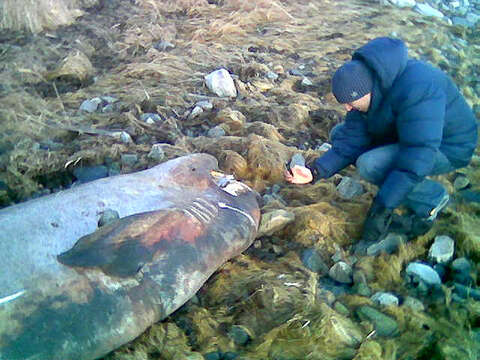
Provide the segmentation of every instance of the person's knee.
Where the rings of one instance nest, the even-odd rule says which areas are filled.
[[[373,183],[377,183],[378,179],[377,180],[378,175],[376,171],[375,163],[374,158],[367,153],[365,153],[357,159],[356,164],[357,171],[362,178],[369,182]]]

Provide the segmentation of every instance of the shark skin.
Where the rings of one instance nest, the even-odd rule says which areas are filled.
[[[101,357],[138,336],[154,323],[163,319],[176,310],[195,294],[207,279],[224,263],[249,247],[255,238],[260,218],[256,192],[231,177],[215,171],[218,165],[215,158],[206,154],[193,154],[172,160],[140,172],[98,180],[0,210],[0,252],[3,258],[0,276],[0,360],[91,360]],[[107,208],[117,210],[122,218],[97,229],[98,216]]]

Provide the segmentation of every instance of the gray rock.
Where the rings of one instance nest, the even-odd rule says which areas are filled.
[[[213,109],[213,103],[211,101],[207,100],[203,100],[196,103],[195,106],[202,108],[205,111],[209,111]]]
[[[153,144],[149,153],[147,156],[151,159],[157,161],[161,161],[165,159],[165,153],[163,149],[162,144],[156,143],[158,144]]]
[[[459,175],[455,178],[454,185],[454,189],[457,191],[464,189],[470,185],[470,182],[467,176],[463,175]]]
[[[237,91],[233,80],[228,71],[224,69],[219,69],[205,76],[205,81],[208,89],[214,93],[218,96],[223,97],[237,97]]]
[[[366,252],[368,256],[375,256],[383,252],[390,254],[394,253],[398,248],[398,247],[406,242],[406,236],[401,234],[389,233],[385,238],[378,242],[371,245],[367,248]]]
[[[101,227],[114,221],[118,219],[119,219],[119,213],[116,211],[112,209],[105,209],[101,214],[100,218],[98,222],[98,227]]]
[[[292,69],[289,71],[290,75],[303,77],[304,76],[302,72],[300,70],[296,69]]]
[[[416,262],[412,262],[407,266],[406,273],[413,278],[416,278],[424,282],[427,286],[437,285],[441,285],[441,280],[437,272],[433,268],[428,265]]]
[[[454,252],[454,240],[449,237],[450,236],[441,235],[435,237],[434,243],[432,245],[429,250],[429,258],[438,263],[444,264],[449,262],[453,258]]]
[[[125,131],[121,131],[119,135],[120,140],[125,144],[129,144],[134,142],[133,141],[130,135]]]
[[[175,45],[170,42],[161,40],[163,41],[159,41],[153,44],[153,46],[156,50],[163,51],[167,51],[175,48]]]
[[[156,113],[144,113],[140,115],[140,120],[141,120],[150,124],[157,123],[155,122],[160,122],[162,119],[160,115]]]
[[[453,270],[458,272],[469,273],[471,269],[471,265],[467,258],[463,257],[462,257],[454,260],[451,265],[450,265]]]
[[[102,96],[101,99],[109,104],[112,104],[117,102],[118,100],[117,98],[110,96]]]
[[[224,129],[220,126],[216,126],[208,130],[207,135],[209,137],[214,138],[218,138],[224,136],[225,136],[226,133]]]
[[[337,186],[337,190],[340,196],[341,197],[349,200],[355,198],[355,197],[363,194],[364,193],[364,189],[362,184],[361,184],[357,181],[349,177],[345,176]]]
[[[409,307],[410,308],[415,311],[424,311],[425,309],[425,307],[423,303],[419,299],[409,296],[407,296],[404,301],[403,306]]]
[[[268,71],[266,75],[268,79],[273,80],[277,80],[279,76],[275,72],[269,71]]]
[[[313,86],[313,82],[308,78],[307,77],[303,77],[301,84],[306,87],[308,87]]]
[[[425,16],[440,18],[444,17],[443,13],[429,5],[430,4],[422,3],[417,3],[414,7],[413,9],[417,12]]]
[[[331,150],[332,145],[328,143],[324,142],[326,143],[322,143],[322,144],[315,147],[315,150],[325,152],[329,150],[330,148]]]
[[[328,273],[329,269],[316,249],[312,248],[308,248],[310,249],[305,249],[302,253],[301,260],[305,267],[314,272],[318,273],[323,276]]]
[[[398,325],[396,321],[390,317],[369,306],[362,306],[357,309],[356,313],[361,319],[370,321],[374,326],[376,332],[378,336],[388,337],[396,335],[398,331]]]
[[[257,236],[269,236],[282,229],[290,223],[294,221],[295,217],[294,213],[282,209],[278,209],[266,213],[262,215],[260,224]]]
[[[380,305],[385,306],[389,306],[394,305],[392,306],[397,306],[399,305],[399,301],[398,297],[390,293],[386,292],[376,292],[371,298],[372,301]]]
[[[408,7],[413,7],[416,5],[416,1],[414,0],[389,0],[389,2],[396,6],[401,8]]]
[[[133,166],[137,163],[138,159],[138,155],[136,154],[122,154],[121,157],[121,162],[123,166],[129,166],[129,167]]]
[[[302,154],[298,153],[297,153],[292,156],[292,157],[289,164],[289,167],[292,168],[295,166],[300,166],[304,167],[305,165],[305,160]]]
[[[79,110],[91,113],[95,112],[98,108],[98,106],[102,103],[102,99],[98,97],[92,99],[83,101],[81,105],[80,106]]]
[[[353,280],[352,278],[353,270],[352,272],[352,267],[348,264],[342,261],[340,261],[332,266],[329,271],[329,276],[334,280],[341,283],[346,284],[351,284]]]
[[[97,166],[89,166],[76,168],[73,170],[73,174],[80,182],[84,183],[103,178],[108,176],[108,168],[102,164]]]

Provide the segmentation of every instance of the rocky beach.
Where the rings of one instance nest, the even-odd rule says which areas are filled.
[[[428,234],[413,238],[392,232],[380,242],[365,244],[360,241],[363,222],[377,187],[362,180],[351,166],[329,179],[298,187],[285,182],[283,173],[291,159],[317,157],[329,148],[328,132],[346,115],[331,93],[330,80],[336,69],[350,57],[355,49],[374,37],[389,36],[405,40],[411,57],[431,62],[451,76],[480,120],[480,0],[303,1],[229,0],[129,1],[88,1],[73,23],[55,28],[0,29],[0,207],[5,207],[101,178],[139,171],[185,154],[205,152],[216,157],[222,171],[233,174],[258,192],[261,198],[262,221],[257,239],[247,251],[222,265],[190,301],[132,342],[106,356],[103,360],[185,360],[410,359],[480,359],[480,154],[478,147],[470,165],[453,173],[436,177],[448,190],[451,199]]]

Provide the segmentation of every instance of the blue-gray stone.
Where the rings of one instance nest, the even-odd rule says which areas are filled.
[[[149,122],[150,119],[150,122],[160,122],[162,119],[159,114],[155,113],[144,113],[140,115],[140,119],[145,122]]]
[[[440,285],[441,281],[440,277],[436,271],[432,267],[428,265],[416,262],[411,262],[407,267],[406,271],[407,275],[412,277],[416,277],[427,285],[429,286],[436,285]]]
[[[351,284],[353,281],[352,276],[353,274],[352,267],[348,264],[342,261],[336,263],[330,268],[329,272],[329,276],[334,280],[341,283],[346,284]]]
[[[78,181],[84,183],[109,176],[108,175],[108,167],[101,165],[96,166],[92,166],[80,167],[73,169],[73,174]]]
[[[83,101],[79,108],[82,112],[83,111],[91,113],[95,112],[98,108],[98,106],[102,103],[102,99],[97,97],[92,99]]]
[[[361,184],[357,181],[349,177],[344,176],[338,186],[337,185],[337,190],[340,196],[341,197],[349,200],[364,193],[364,189],[362,184]]]
[[[218,126],[216,126],[208,130],[207,135],[207,136],[212,138],[216,138],[221,137],[226,135],[225,131],[222,127]]]
[[[378,292],[371,296],[371,300],[376,303],[383,306],[390,306],[392,305],[397,306],[399,305],[399,301],[398,297],[390,293],[386,292]]]
[[[248,332],[243,326],[237,325],[233,325],[229,332],[228,333],[229,337],[233,340],[235,344],[240,345],[246,345],[250,339],[251,338]]]
[[[444,235],[440,235],[435,237],[434,243],[432,245],[429,250],[429,258],[438,263],[447,263],[453,258],[454,252],[454,240],[448,236]]]
[[[368,256],[375,256],[383,252],[390,254],[394,253],[402,243],[403,245],[406,241],[406,236],[400,234],[390,233],[383,239],[371,245],[367,248],[366,252]]]
[[[305,267],[314,272],[324,275],[328,273],[328,267],[325,263],[320,255],[316,249],[309,248],[303,251],[301,258],[303,263]]]
[[[362,306],[357,309],[356,313],[361,319],[370,321],[374,326],[376,332],[378,336],[388,337],[396,335],[398,331],[398,325],[396,321],[390,317],[373,308],[369,306]]]
[[[102,213],[98,222],[98,227],[101,227],[114,221],[118,219],[119,219],[119,214],[116,210],[110,209],[105,209]]]

